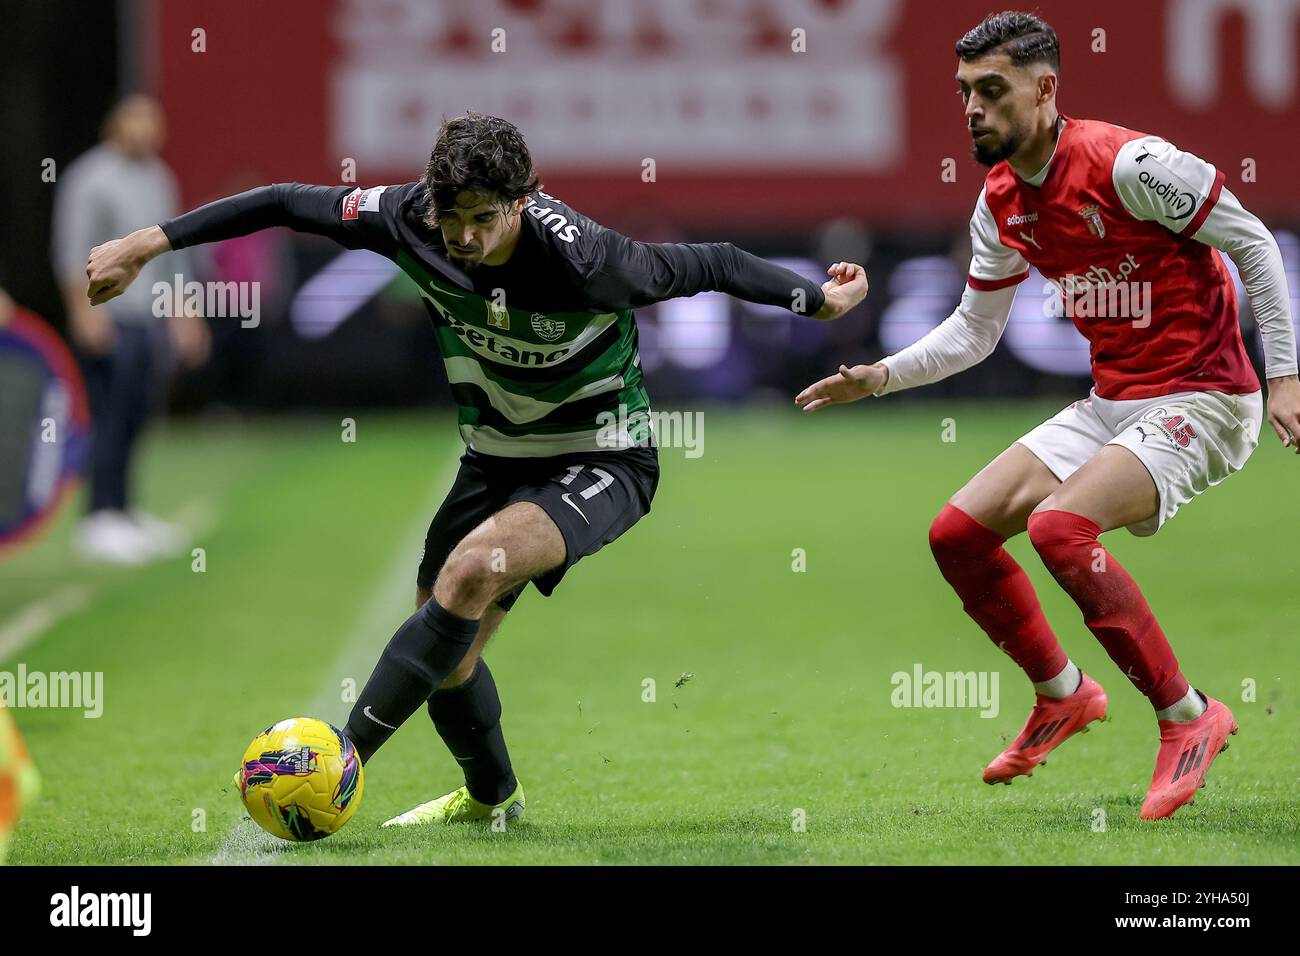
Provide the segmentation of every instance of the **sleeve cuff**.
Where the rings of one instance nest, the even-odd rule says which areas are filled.
[[[813,291],[812,302],[815,306],[805,313],[801,313],[807,317],[811,317],[821,310],[825,303],[825,294],[819,284],[813,283],[812,287]]]
[[[187,244],[176,235],[175,217],[158,223],[159,227],[167,238],[173,251],[185,248]]]
[[[880,389],[872,394],[872,397],[881,397],[903,389],[904,386],[900,384],[895,365],[893,361],[894,356],[888,356],[878,362],[888,370],[888,378],[885,385]]]
[[[969,274],[966,281],[973,290],[985,292],[995,291],[1018,284],[1026,279],[1029,273],[1027,269],[1023,272],[1012,276],[990,279],[982,279]]]

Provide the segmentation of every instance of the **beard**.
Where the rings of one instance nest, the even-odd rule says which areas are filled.
[[[471,253],[467,254],[455,251],[448,246],[445,251],[448,261],[463,270],[471,270],[481,265],[485,254],[481,248]]]
[[[991,167],[1015,154],[1023,144],[1029,133],[1024,124],[1012,126],[1004,136],[994,134],[982,141],[972,141],[972,155],[975,160],[986,167]]]

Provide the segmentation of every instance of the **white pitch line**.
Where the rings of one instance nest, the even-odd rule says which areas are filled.
[[[72,584],[63,587],[46,596],[26,605],[0,626],[0,661],[12,658],[35,642],[61,620],[79,611],[88,604],[93,594],[93,588],[84,584]]]
[[[337,658],[328,670],[327,682],[302,714],[326,720],[338,727],[343,726],[352,704],[342,701],[341,684],[344,678],[353,678],[359,690],[369,676],[378,654],[398,624],[415,609],[415,568],[430,520],[453,481],[460,455],[458,449],[451,466],[441,472],[429,500],[413,521],[411,533],[403,542],[371,591],[368,599],[353,621]],[[263,830],[245,815],[236,822],[211,860],[211,865],[262,865],[279,862],[282,854],[290,845]]]

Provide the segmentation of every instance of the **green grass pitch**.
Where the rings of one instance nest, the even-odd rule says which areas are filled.
[[[14,839],[11,863],[832,864],[1157,864],[1300,863],[1297,790],[1297,559],[1293,523],[1297,462],[1268,434],[1246,470],[1188,507],[1153,540],[1112,533],[1105,543],[1143,586],[1192,681],[1232,706],[1242,728],[1193,806],[1155,826],[1136,819],[1155,758],[1156,726],[1150,710],[1104,654],[1022,537],[1012,543],[1069,654],[1109,690],[1112,719],[1066,744],[1032,779],[990,789],[979,780],[982,767],[1018,731],[1032,698],[1024,679],[963,614],[928,554],[927,525],[948,495],[1014,438],[1065,403],[883,402],[803,416],[786,406],[706,410],[703,458],[666,448],[655,511],[615,545],[577,566],[551,600],[526,593],[487,652],[504,700],[504,728],[529,801],[525,822],[504,833],[469,827],[381,831],[382,820],[459,785],[460,777],[422,709],[369,764],[361,810],[341,833],[314,845],[278,844],[247,820],[229,779],[247,742],[266,725],[293,714],[345,721],[344,680],[362,683],[394,627],[412,610],[420,540],[458,454],[454,426],[446,416],[358,414],[356,443],[342,443],[337,417],[172,425],[152,433],[138,469],[143,503],[166,515],[208,513],[203,574],[186,558],[136,571],[87,571],[68,557],[69,514],[37,545],[0,566],[0,623],[43,597],[76,588],[83,604],[0,669],[103,671],[105,712],[97,720],[56,708],[16,710],[45,786]],[[896,709],[890,675],[919,666],[932,671],[998,671],[999,714],[986,719],[973,709]],[[955,420],[956,442],[941,441],[945,417]],[[656,701],[644,702],[646,678],[656,682]]]

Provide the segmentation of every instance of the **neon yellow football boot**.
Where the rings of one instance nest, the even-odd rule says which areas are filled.
[[[401,827],[431,824],[445,824],[467,822],[483,822],[492,823],[499,819],[511,824],[523,816],[525,808],[525,800],[522,784],[517,784],[515,790],[501,803],[494,805],[481,803],[472,797],[465,786],[436,799],[418,806],[385,822],[383,827]]]

